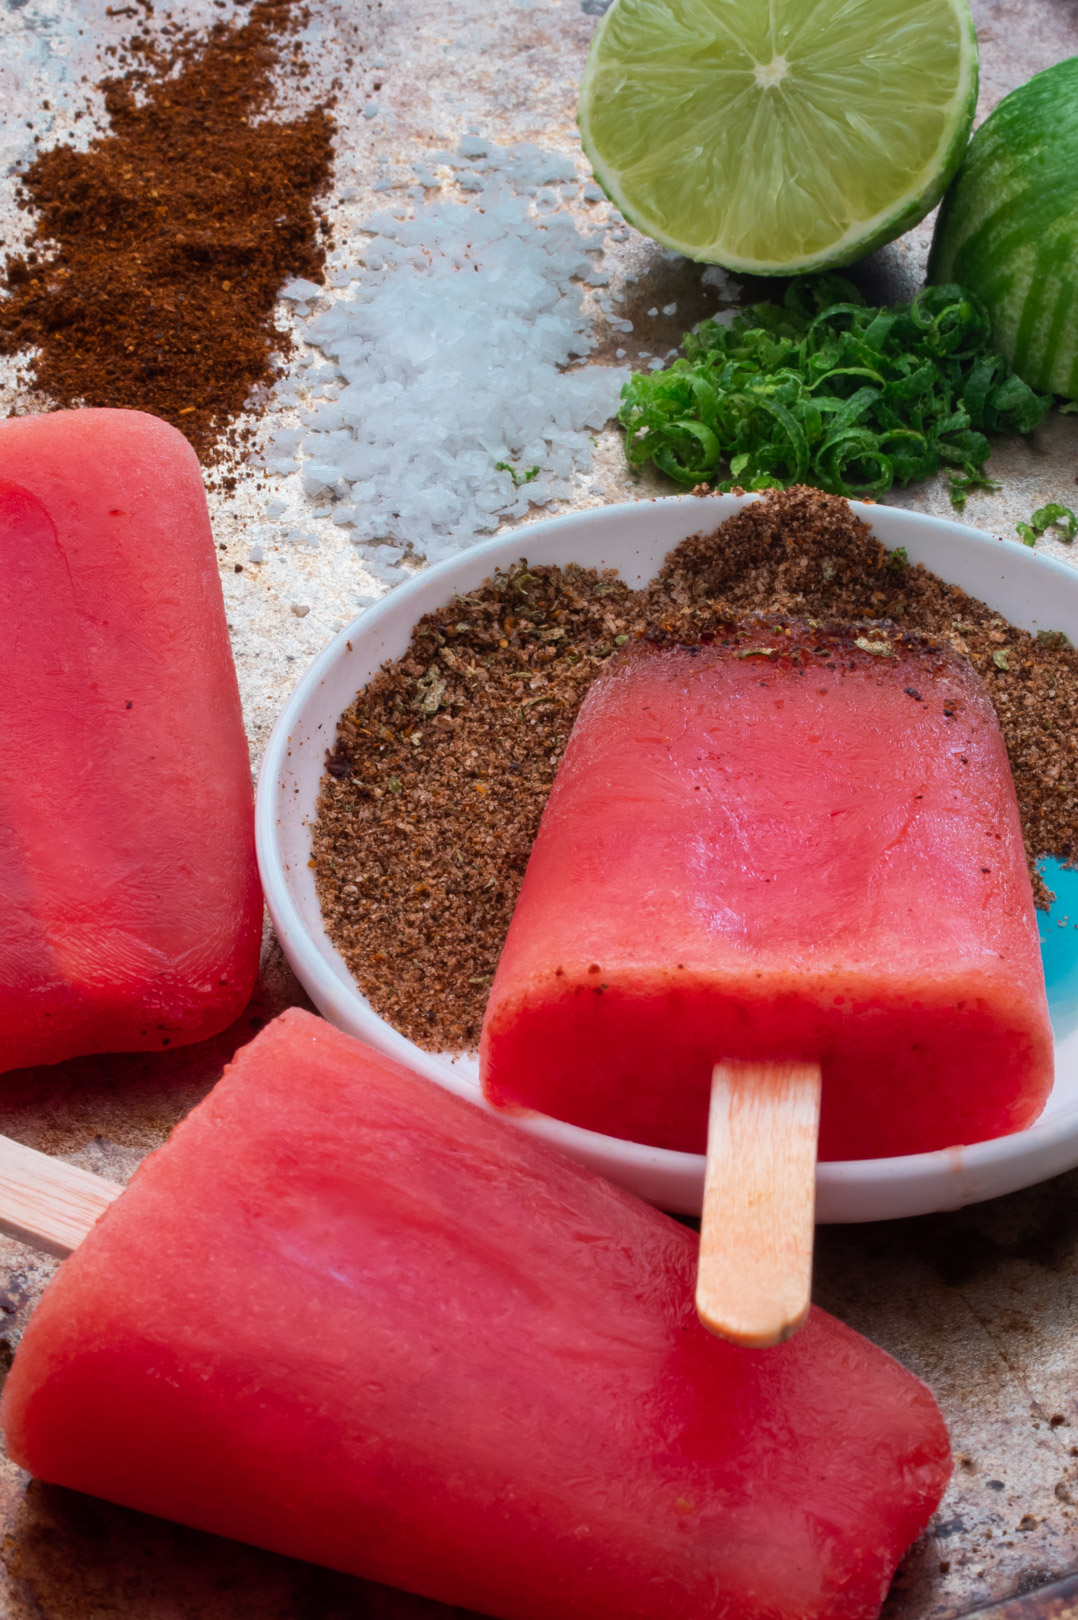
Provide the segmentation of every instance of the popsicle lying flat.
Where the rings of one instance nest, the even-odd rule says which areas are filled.
[[[54,1061],[85,1052],[158,1048],[199,1040],[225,1027],[247,1003],[257,966],[262,907],[254,851],[250,767],[204,491],[196,457],[181,433],[147,414],[83,409],[0,421],[0,759],[0,1069]]]
[[[702,1152],[715,1066],[774,1061],[797,1065],[806,1121],[816,1068],[823,1070],[819,1157],[851,1159],[914,1153],[1011,1133],[1037,1117],[1052,1083],[1052,1043],[1029,879],[1006,752],[991,703],[973,669],[949,648],[882,627],[830,631],[752,621],[699,648],[640,648],[593,685],[577,720],[540,827],[490,996],[480,1047],[484,1090],[497,1105],[532,1109],[625,1139]],[[717,1079],[727,1092],[746,1076],[734,1066]]]
[[[775,1351],[745,1352],[707,1336],[693,1316],[693,1234],[529,1138],[302,1012],[291,1011],[266,1028],[106,1212],[48,1289],[18,1350],[0,1410],[10,1455],[43,1479],[509,1620],[868,1620],[877,1613],[896,1562],[936,1506],[950,1469],[944,1424],[927,1389],[858,1335],[817,1310],[799,1339]]]

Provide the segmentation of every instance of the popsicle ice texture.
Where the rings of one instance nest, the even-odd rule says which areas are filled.
[[[480,1047],[484,1087],[496,1104],[531,1108],[600,1132],[670,1148],[703,1152],[712,1066],[719,1060],[819,1062],[823,1076],[819,1157],[857,1159],[943,1148],[1012,1132],[1036,1118],[1051,1087],[1053,1052],[1029,877],[1006,750],[988,695],[972,667],[949,647],[886,627],[833,629],[749,621],[696,648],[641,647],[593,685],[578,716],[537,836],[490,996]]]
[[[205,497],[196,456],[179,431],[143,413],[90,409],[0,420],[0,974],[0,1070],[91,1052],[157,1048],[199,1040],[225,1027],[246,1004],[256,971],[261,925],[261,898],[254,852],[250,767]]]
[[[20,1344],[0,1411],[10,1455],[43,1479],[508,1620],[841,1620],[875,1616],[898,1558],[936,1506],[950,1469],[945,1429],[929,1390],[870,1343],[818,1310],[797,1340],[772,1352],[743,1351],[710,1338],[693,1315],[695,1240],[689,1231],[516,1130],[301,1011],[286,1012],[239,1053],[218,1086],[145,1164],[51,1283]]]

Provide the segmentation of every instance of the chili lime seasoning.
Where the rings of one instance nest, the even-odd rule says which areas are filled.
[[[242,409],[253,387],[270,376],[273,351],[287,353],[290,343],[272,319],[278,291],[292,277],[320,278],[324,256],[314,204],[330,180],[332,122],[322,105],[289,122],[268,116],[284,40],[303,18],[289,0],[257,0],[243,20],[215,25],[205,36],[179,35],[167,47],[139,34],[127,43],[127,71],[103,82],[110,128],[83,153],[63,144],[40,154],[23,174],[21,204],[37,216],[34,245],[9,259],[1,284],[11,296],[0,302],[0,352],[31,350],[35,385],[60,405],[114,406],[144,410],[178,425],[204,460],[212,458],[217,437]]]
[[[312,844],[316,883],[328,931],[376,1011],[427,1049],[462,1050],[476,1046],[488,991],[538,824],[575,715],[591,682],[620,645],[638,636],[697,643],[725,621],[759,613],[825,620],[882,620],[943,637],[969,658],[987,684],[1008,747],[1030,860],[1051,853],[1070,861],[1078,852],[1078,653],[1060,637],[1031,637],[955,586],[885,549],[842,499],[797,487],[751,504],[712,533],[692,537],[671,553],[654,583],[642,592],[586,569],[516,566],[418,622],[409,652],[383,669],[343,715],[323,784]]]

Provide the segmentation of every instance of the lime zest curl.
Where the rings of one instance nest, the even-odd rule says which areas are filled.
[[[1078,517],[1072,509],[1059,503],[1050,503],[1031,514],[1030,522],[1017,521],[1016,529],[1025,546],[1034,547],[1038,538],[1055,525],[1062,531],[1059,538],[1068,545],[1073,542],[1078,531]]]
[[[1030,433],[1044,417],[1052,400],[1030,389],[991,347],[988,317],[980,301],[957,285],[926,287],[909,304],[872,309],[845,277],[826,274],[797,278],[787,289],[783,306],[764,302],[736,315],[729,327],[707,319],[682,339],[683,358],[650,373],[635,373],[623,389],[618,419],[626,431],[625,451],[631,467],[652,463],[680,485],[758,491],[802,482],[838,495],[879,498],[893,486],[949,472],[952,503],[960,510],[971,489],[998,487],[985,474],[990,432]]]
[[[538,477],[540,469],[538,465],[534,465],[526,470],[519,469],[506,461],[500,461],[495,464],[495,469],[509,473],[515,490],[533,481]]]

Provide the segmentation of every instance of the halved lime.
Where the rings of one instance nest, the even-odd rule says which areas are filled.
[[[966,0],[615,0],[596,32],[581,88],[578,122],[596,177],[627,218],[641,230],[688,256],[742,272],[788,274],[848,263],[908,230],[936,204],[957,167],[968,139],[977,95],[977,48]]]

